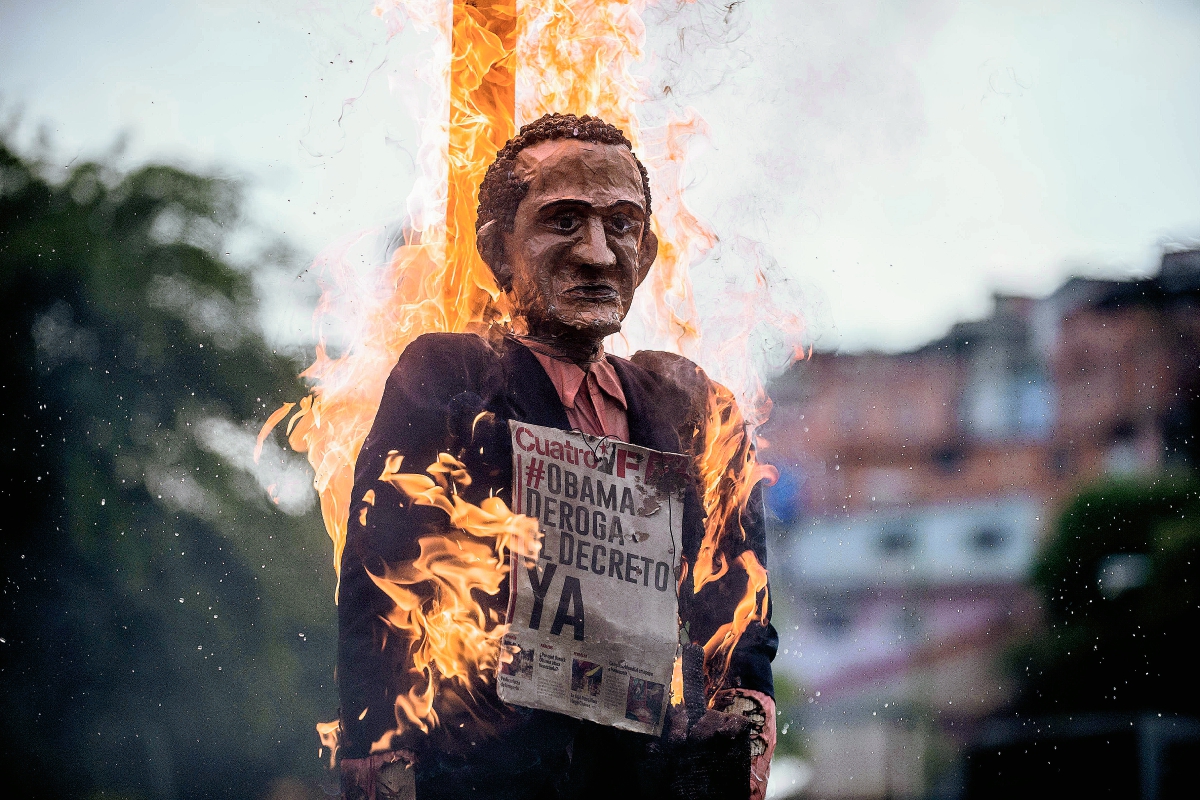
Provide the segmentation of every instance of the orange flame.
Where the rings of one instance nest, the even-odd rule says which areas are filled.
[[[423,732],[439,721],[434,701],[443,682],[453,681],[470,696],[474,678],[495,672],[501,659],[501,641],[507,628],[501,615],[480,605],[471,595],[475,590],[496,597],[508,572],[507,552],[535,562],[540,551],[540,536],[536,519],[512,513],[501,499],[489,496],[478,507],[463,500],[457,492],[472,482],[463,465],[445,453],[427,469],[428,476],[399,472],[402,457],[392,452],[379,479],[399,488],[414,504],[436,507],[448,514],[450,530],[446,534],[419,538],[419,558],[387,569],[383,575],[367,574],[394,603],[385,620],[411,643],[411,672],[417,679],[412,690],[394,700],[398,727],[373,745],[373,751],[390,749],[391,736],[404,730],[403,720]]]
[[[707,400],[707,421],[704,446],[699,459],[699,471],[703,488],[703,504],[706,515],[706,531],[692,572],[693,590],[697,592],[708,583],[719,579],[727,573],[728,567],[721,553],[721,543],[731,526],[744,541],[746,534],[740,517],[749,500],[751,491],[761,479],[774,483],[778,473],[773,466],[758,463],[752,437],[748,434],[742,414],[732,393],[723,386],[710,382]]]
[[[337,752],[339,748],[339,740],[338,736],[340,729],[340,721],[334,721],[317,723],[316,728],[322,744],[322,748],[328,748],[330,752],[330,768],[332,769],[336,763]]]
[[[728,670],[737,642],[753,622],[765,624],[768,602],[767,591],[767,571],[760,564],[752,551],[746,550],[736,559],[748,578],[747,588],[735,611],[733,620],[721,626],[704,646],[706,667],[710,673],[722,674]]]
[[[269,416],[256,439],[256,444],[253,455],[253,459],[257,463],[261,457],[262,452],[266,439],[270,432],[287,414],[295,405],[295,403],[289,402],[284,404]]]
[[[355,461],[377,411],[387,377],[407,344],[426,332],[482,332],[509,319],[505,299],[475,249],[474,220],[479,183],[494,154],[515,131],[516,124],[553,112],[597,115],[623,129],[650,172],[655,205],[652,223],[661,243],[655,267],[639,291],[623,332],[606,343],[610,352],[626,355],[643,347],[687,355],[722,384],[709,390],[704,449],[699,464],[707,522],[702,552],[690,575],[697,590],[735,567],[748,573],[748,586],[736,616],[705,649],[711,659],[728,658],[738,638],[756,620],[765,620],[765,571],[750,554],[729,565],[720,557],[722,536],[744,533],[739,518],[755,483],[771,472],[755,460],[754,430],[770,409],[749,353],[755,330],[766,321],[798,338],[804,326],[797,315],[776,310],[760,270],[750,292],[724,294],[726,317],[700,314],[690,272],[719,241],[683,202],[684,169],[690,137],[707,134],[705,122],[689,110],[659,128],[642,130],[636,113],[648,95],[630,68],[643,56],[645,0],[524,0],[518,15],[515,0],[379,0],[375,10],[394,34],[406,21],[438,31],[430,110],[424,124],[420,157],[424,173],[409,199],[403,242],[377,270],[364,271],[352,255],[376,230],[348,238],[321,254],[315,266],[327,282],[316,315],[320,339],[314,363],[302,373],[314,387],[288,421],[289,444],[310,459],[337,570],[345,543]],[[421,632],[413,666],[426,678],[422,689],[396,701],[398,719],[420,727],[437,722],[432,702],[438,680],[460,681],[493,663],[498,631],[463,587],[496,587],[504,569],[498,543],[523,524],[494,504],[468,510],[448,488],[457,479],[450,464],[440,461],[433,479],[391,472],[394,480],[415,502],[441,506],[460,530],[481,524],[488,534],[452,545],[423,540],[419,562],[374,578],[396,603],[388,624]],[[434,611],[416,605],[412,588],[419,581],[435,582],[440,600]],[[336,354],[327,347],[324,331],[336,327],[345,341]],[[258,443],[292,410],[286,405],[270,416]]]

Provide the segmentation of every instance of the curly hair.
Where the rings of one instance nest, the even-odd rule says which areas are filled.
[[[513,232],[518,206],[528,192],[529,184],[519,180],[515,172],[516,160],[521,151],[540,142],[562,139],[570,139],[601,144],[621,145],[629,149],[640,171],[645,201],[645,211],[648,219],[651,212],[651,195],[648,173],[645,167],[633,152],[631,143],[620,129],[596,117],[554,113],[546,115],[522,127],[517,135],[507,142],[488,169],[480,187],[476,226],[477,231],[490,222],[497,221],[506,232]]]

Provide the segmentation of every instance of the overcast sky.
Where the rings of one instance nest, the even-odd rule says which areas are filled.
[[[644,68],[655,84],[674,83],[673,99],[695,107],[710,123],[712,139],[694,153],[691,202],[725,236],[742,233],[763,241],[785,274],[803,287],[818,347],[901,349],[942,333],[953,320],[984,315],[993,290],[1045,294],[1069,274],[1126,275],[1153,272],[1162,247],[1200,243],[1200,1],[1049,0],[872,2],[868,0],[751,0],[734,10],[731,22],[693,10],[670,23],[692,25],[682,63],[665,48],[679,37],[661,26],[650,31],[655,60]],[[130,137],[122,164],[162,159],[245,179],[250,189],[248,214],[259,229],[284,235],[305,258],[347,233],[396,219],[416,175],[414,108],[420,108],[425,87],[414,75],[429,39],[410,30],[388,43],[368,0],[284,3],[279,0],[120,1],[65,0],[52,4],[0,0],[0,110],[22,109],[21,143],[44,123],[60,161],[99,156],[125,131]]]

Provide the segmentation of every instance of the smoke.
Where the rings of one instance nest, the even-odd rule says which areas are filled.
[[[706,141],[695,141],[687,172],[687,203],[718,232],[722,244],[693,273],[699,305],[721,309],[727,282],[740,283],[738,275],[761,276],[770,286],[760,296],[805,318],[804,341],[829,345],[838,338],[824,287],[839,284],[826,274],[857,258],[860,239],[873,237],[870,228],[843,236],[834,212],[864,193],[876,177],[915,157],[927,137],[928,121],[917,62],[954,9],[948,0],[923,0],[897,8],[875,0],[834,3],[805,0],[792,3],[676,2],[647,10],[650,53],[645,72],[652,92],[646,113],[659,117],[695,112],[704,117],[711,132]],[[767,379],[779,370],[776,354],[790,350],[782,337],[757,336],[760,346],[754,355]]]
[[[679,113],[690,102],[721,87],[731,77],[752,64],[753,57],[744,39],[750,28],[750,15],[746,2],[676,1],[650,6],[643,15],[647,30],[647,50],[650,55],[644,67],[649,83],[649,97],[644,109],[651,114],[670,108]],[[654,120],[644,119],[650,124],[658,124]]]
[[[637,113],[646,128],[701,118],[708,124],[688,125],[687,157],[682,180],[683,202],[712,228],[718,240],[691,268],[692,290],[701,325],[701,342],[693,355],[712,377],[734,390],[748,419],[760,423],[763,412],[761,385],[785,370],[810,338],[808,319],[813,314],[809,294],[797,271],[775,257],[770,242],[770,230],[762,223],[779,198],[779,172],[765,167],[756,175],[758,162],[747,161],[766,146],[779,150],[770,129],[758,123],[773,105],[759,100],[747,109],[745,97],[761,95],[767,85],[759,66],[764,40],[751,6],[743,2],[675,1],[650,6],[645,13],[648,57],[641,66],[648,93]],[[737,139],[723,142],[722,130],[729,131],[727,109],[738,102],[743,113],[736,125]]]
[[[202,519],[213,520],[220,510],[216,497],[209,492],[185,469],[175,466],[152,466],[145,471],[144,479],[147,490],[168,505],[187,512]]]
[[[266,491],[279,508],[291,516],[301,516],[313,507],[315,500],[312,471],[303,457],[285,451],[268,438],[260,458],[256,463],[253,457],[256,441],[255,433],[227,419],[219,417],[209,417],[202,420],[195,426],[195,438],[200,447],[220,457],[228,463],[253,476],[262,490]]]

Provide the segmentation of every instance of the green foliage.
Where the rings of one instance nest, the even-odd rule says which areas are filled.
[[[1049,630],[1017,660],[1027,686],[1023,704],[1031,711],[1148,710],[1197,714],[1200,710],[1200,694],[1190,659],[1185,658],[1200,627],[1200,484],[1193,480],[1160,479],[1150,483],[1109,483],[1081,493],[1065,510],[1036,570],[1035,582],[1043,597]]]
[[[804,706],[806,695],[802,688],[780,670],[773,675],[776,706],[778,712],[776,754],[803,758],[808,754],[806,741],[801,723],[804,718]]]
[[[0,141],[0,321],[3,331],[0,377],[0,474],[4,519],[0,556],[5,580],[0,628],[0,726],[6,783],[24,797],[259,798],[283,775],[315,780],[323,773],[313,724],[337,714],[332,679],[335,633],[330,547],[316,512],[293,506],[289,515],[269,501],[239,452],[250,425],[301,392],[294,365],[271,352],[257,332],[251,280],[219,257],[222,233],[239,218],[236,186],[169,167],[153,165],[122,176],[96,164],[83,164],[58,183]]]

